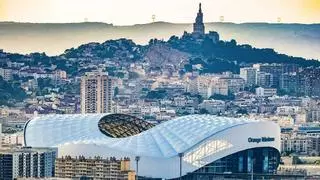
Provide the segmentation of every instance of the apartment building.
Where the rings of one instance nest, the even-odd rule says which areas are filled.
[[[97,179],[131,180],[135,180],[135,172],[130,169],[130,158],[125,158],[118,160],[113,157],[105,159],[100,157],[88,158],[81,156],[74,158],[70,156],[66,156],[56,159],[55,166],[55,177],[60,178],[78,178],[83,177]]]

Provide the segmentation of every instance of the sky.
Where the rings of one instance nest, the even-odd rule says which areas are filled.
[[[115,25],[123,25],[142,24],[152,22],[152,15],[155,15],[155,20],[177,23],[189,23],[194,21],[195,15],[198,9],[198,3],[201,2],[203,9],[205,22],[215,22],[220,21],[220,16],[224,16],[224,21],[237,23],[250,22],[277,22],[280,17],[282,23],[320,23],[320,0],[201,0],[203,1],[195,0],[0,0],[0,21],[32,22],[39,23],[54,23],[77,22],[85,22],[83,21],[112,23]]]

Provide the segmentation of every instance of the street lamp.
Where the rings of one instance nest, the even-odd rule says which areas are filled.
[[[184,154],[183,153],[179,153],[180,167],[180,175],[179,179],[181,180],[182,178],[182,158]]]
[[[135,158],[136,164],[136,180],[138,180],[138,165],[140,158],[140,156],[136,156]]]

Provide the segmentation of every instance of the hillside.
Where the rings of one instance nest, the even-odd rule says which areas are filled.
[[[316,60],[308,60],[304,58],[294,57],[278,53],[269,48],[256,48],[247,44],[243,45],[239,45],[236,40],[224,41],[219,39],[219,34],[214,32],[196,37],[194,34],[186,33],[182,37],[172,36],[167,41],[154,39],[149,40],[147,45],[138,45],[131,40],[123,38],[115,40],[109,40],[102,43],[87,43],[75,48],[68,49],[58,56],[49,56],[44,53],[33,53],[26,55],[15,53],[8,53],[4,51],[0,51],[0,67],[8,68],[10,64],[14,62],[23,66],[14,70],[35,70],[47,73],[52,73],[56,70],[61,70],[66,71],[70,78],[76,78],[82,76],[86,72],[93,70],[97,70],[99,66],[107,63],[109,65],[105,69],[111,76],[124,77],[124,72],[128,71],[133,63],[144,64],[146,72],[155,72],[166,71],[166,73],[173,73],[178,72],[182,74],[195,71],[201,73],[220,73],[228,71],[239,73],[240,67],[251,65],[255,63],[270,63],[293,64],[299,67],[320,67],[320,61]],[[26,82],[27,78],[16,77],[11,81],[7,82],[0,78],[0,104],[11,105],[22,100],[27,97],[23,90],[19,87],[22,82]],[[48,86],[46,79],[38,80],[38,85],[41,90]],[[195,66],[200,68],[194,69]]]
[[[191,24],[175,24],[163,22],[159,22],[148,24],[142,24],[131,26],[113,26],[112,24],[96,23],[49,24],[15,23],[11,22],[2,22],[0,25],[0,49],[4,49],[5,51],[22,53],[24,54],[34,52],[45,52],[50,55],[57,55],[63,53],[65,49],[76,47],[89,42],[103,42],[110,39],[126,38],[131,39],[138,44],[147,44],[150,39],[154,38],[167,40],[170,36],[175,35],[181,36],[185,30],[189,32],[193,29]],[[272,48],[278,52],[294,56],[298,56],[308,58],[320,59],[320,24],[313,24],[309,25],[303,24],[282,24],[250,23],[238,24],[230,23],[206,23],[206,31],[212,30],[217,31],[220,35],[221,39],[226,40],[236,39],[239,44],[249,44],[255,47],[262,48]]]
[[[26,94],[19,86],[19,84],[11,82],[4,81],[2,77],[0,77],[0,105],[11,105],[15,103],[16,102],[22,101],[26,96]]]

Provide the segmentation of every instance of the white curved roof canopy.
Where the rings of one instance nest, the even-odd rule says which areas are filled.
[[[207,115],[192,115],[181,117],[168,121],[135,135],[122,138],[112,138],[105,135],[99,129],[98,122],[108,114],[73,114],[71,115],[48,115],[34,118],[27,123],[25,129],[25,143],[27,146],[42,147],[56,147],[61,145],[74,144],[91,144],[103,146],[107,146],[108,148],[124,152],[129,152],[136,155],[163,158],[169,158],[185,152],[214,135],[225,130],[238,126],[251,123],[257,123],[258,121],[245,118],[230,118]]]

